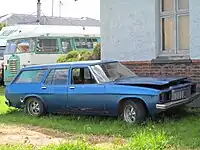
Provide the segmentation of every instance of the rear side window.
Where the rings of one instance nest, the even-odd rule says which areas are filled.
[[[68,75],[69,69],[65,68],[67,69],[59,69],[51,70],[45,81],[45,84],[48,85],[67,85],[68,81]]]
[[[46,69],[41,70],[41,69],[39,70],[30,70],[21,72],[21,73],[15,81],[14,83],[40,83],[46,71]]]

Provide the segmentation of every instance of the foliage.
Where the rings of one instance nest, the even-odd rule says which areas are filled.
[[[124,147],[121,149],[126,150],[124,149],[131,150],[162,150],[167,148],[170,138],[166,135],[164,131],[156,131],[155,133],[155,129],[150,128],[145,130],[138,132],[140,133],[135,134],[135,136],[131,138],[128,144]]]
[[[93,59],[100,60],[101,58],[101,44],[99,42],[94,49],[93,54]]]
[[[84,50],[80,51],[78,50],[75,50],[71,51],[67,54],[65,55],[63,55],[56,61],[60,63],[67,62],[78,61],[91,60],[92,58],[92,52],[94,51],[88,51]]]
[[[0,30],[4,27],[7,25],[4,23],[0,23]]]
[[[66,62],[80,61],[93,60],[99,60],[100,58],[101,51],[101,47],[100,44],[97,44],[94,50],[89,51],[87,50],[73,50],[66,54],[61,56],[62,57],[58,58],[57,62],[61,63]]]
[[[85,142],[79,141],[75,142],[71,142],[65,143],[58,145],[52,144],[44,147],[38,148],[36,149],[41,150],[102,150],[98,148]],[[36,148],[35,146],[31,145],[0,145],[0,149],[3,150],[35,150]]]

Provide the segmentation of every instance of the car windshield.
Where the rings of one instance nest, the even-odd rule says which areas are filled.
[[[114,63],[105,63],[91,66],[91,68],[98,81],[101,83],[106,82],[114,81],[118,79],[132,77],[138,76],[137,75],[133,73],[133,72],[123,65],[121,63],[117,62],[112,62]]]

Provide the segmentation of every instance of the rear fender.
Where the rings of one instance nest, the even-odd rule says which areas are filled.
[[[47,109],[47,105],[41,97],[35,94],[29,94],[31,95],[27,95],[23,98],[21,99],[20,97],[20,101],[24,104],[26,104],[26,102],[30,97],[34,97],[40,100],[43,104],[45,108],[46,109]]]

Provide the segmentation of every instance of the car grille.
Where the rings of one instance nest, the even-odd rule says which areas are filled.
[[[11,73],[13,74],[17,74],[17,60],[15,59],[11,59],[13,60],[9,60],[10,70]]]
[[[183,99],[188,97],[192,94],[191,90],[191,86],[189,86],[184,88],[173,90],[172,91],[171,100],[173,101]]]

